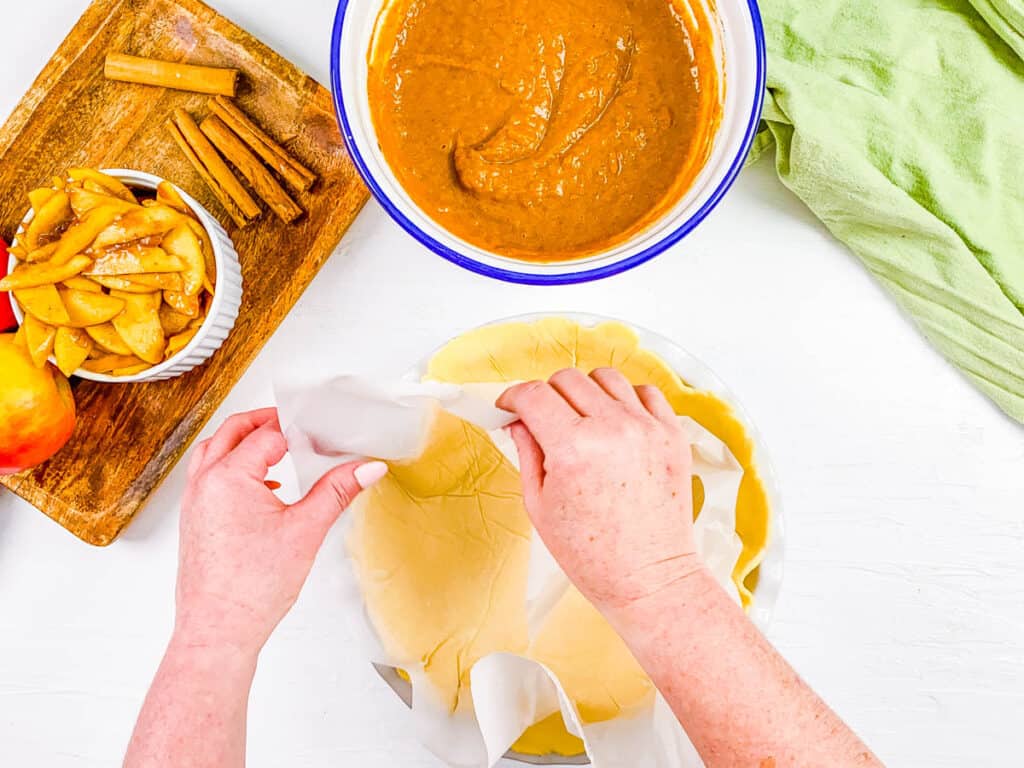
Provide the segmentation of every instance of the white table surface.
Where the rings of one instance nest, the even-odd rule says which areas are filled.
[[[805,677],[891,765],[949,768],[1021,765],[1024,738],[1024,431],[1005,417],[936,354],[854,257],[837,244],[764,163],[745,172],[729,196],[695,234],[653,262],[608,282],[540,290],[492,282],[451,266],[414,244],[373,202],[205,430],[205,437],[230,413],[269,404],[273,373],[285,367],[310,373],[367,370],[398,372],[456,332],[496,318],[530,311],[571,310],[615,315],[668,335],[708,363],[738,395],[764,434],[782,483],[788,530],[786,577],[770,637]],[[177,511],[185,473],[180,465],[119,542],[106,549],[89,548],[10,493],[0,496],[0,765],[81,768],[117,765],[172,623]],[[351,657],[348,629],[332,614],[337,558],[322,556],[299,603],[277,632],[262,656],[250,707],[250,766],[327,767],[437,766],[407,731],[404,711],[368,667]],[[333,0],[214,0],[215,7],[326,83]],[[0,115],[7,115],[81,12],[86,0],[3,1],[5,48]]]

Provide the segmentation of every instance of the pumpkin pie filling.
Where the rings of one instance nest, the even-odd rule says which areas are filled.
[[[369,100],[378,143],[395,176],[413,201],[442,227],[475,246],[507,257],[542,262],[573,260],[615,247],[654,222],[683,197],[705,164],[721,114],[721,80],[715,58],[714,21],[702,7],[671,0],[391,0],[378,17],[369,55]]]

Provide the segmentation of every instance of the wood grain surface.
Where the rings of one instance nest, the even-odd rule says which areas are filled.
[[[159,383],[107,384],[73,380],[79,420],[71,442],[49,462],[0,481],[89,544],[106,545],[115,539],[178,460],[332,252],[369,196],[344,150],[328,92],[292,64],[197,0],[97,0],[88,8],[0,131],[0,233],[9,241],[28,207],[26,192],[72,166],[125,167],[153,173],[173,181],[199,200],[227,228],[239,252],[244,282],[243,302],[235,328],[220,350],[206,364],[176,379]],[[175,108],[184,107],[199,119],[208,113],[206,96],[104,80],[104,56],[112,51],[196,64],[237,67],[244,73],[237,104],[321,177],[312,191],[295,195],[308,214],[294,225],[283,224],[268,211],[245,229],[237,229],[168,135],[164,124]]]

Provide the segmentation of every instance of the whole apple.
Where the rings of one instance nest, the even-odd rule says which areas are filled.
[[[51,363],[37,369],[25,349],[14,343],[15,334],[1,334],[0,339],[0,457],[0,475],[11,474],[36,465],[48,459],[65,445],[73,432],[76,420],[74,399],[67,379]]]

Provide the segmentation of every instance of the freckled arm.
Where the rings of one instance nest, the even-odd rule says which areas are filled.
[[[674,711],[709,768],[876,768],[882,764],[840,718],[807,686],[707,572],[702,569],[609,617]]]

